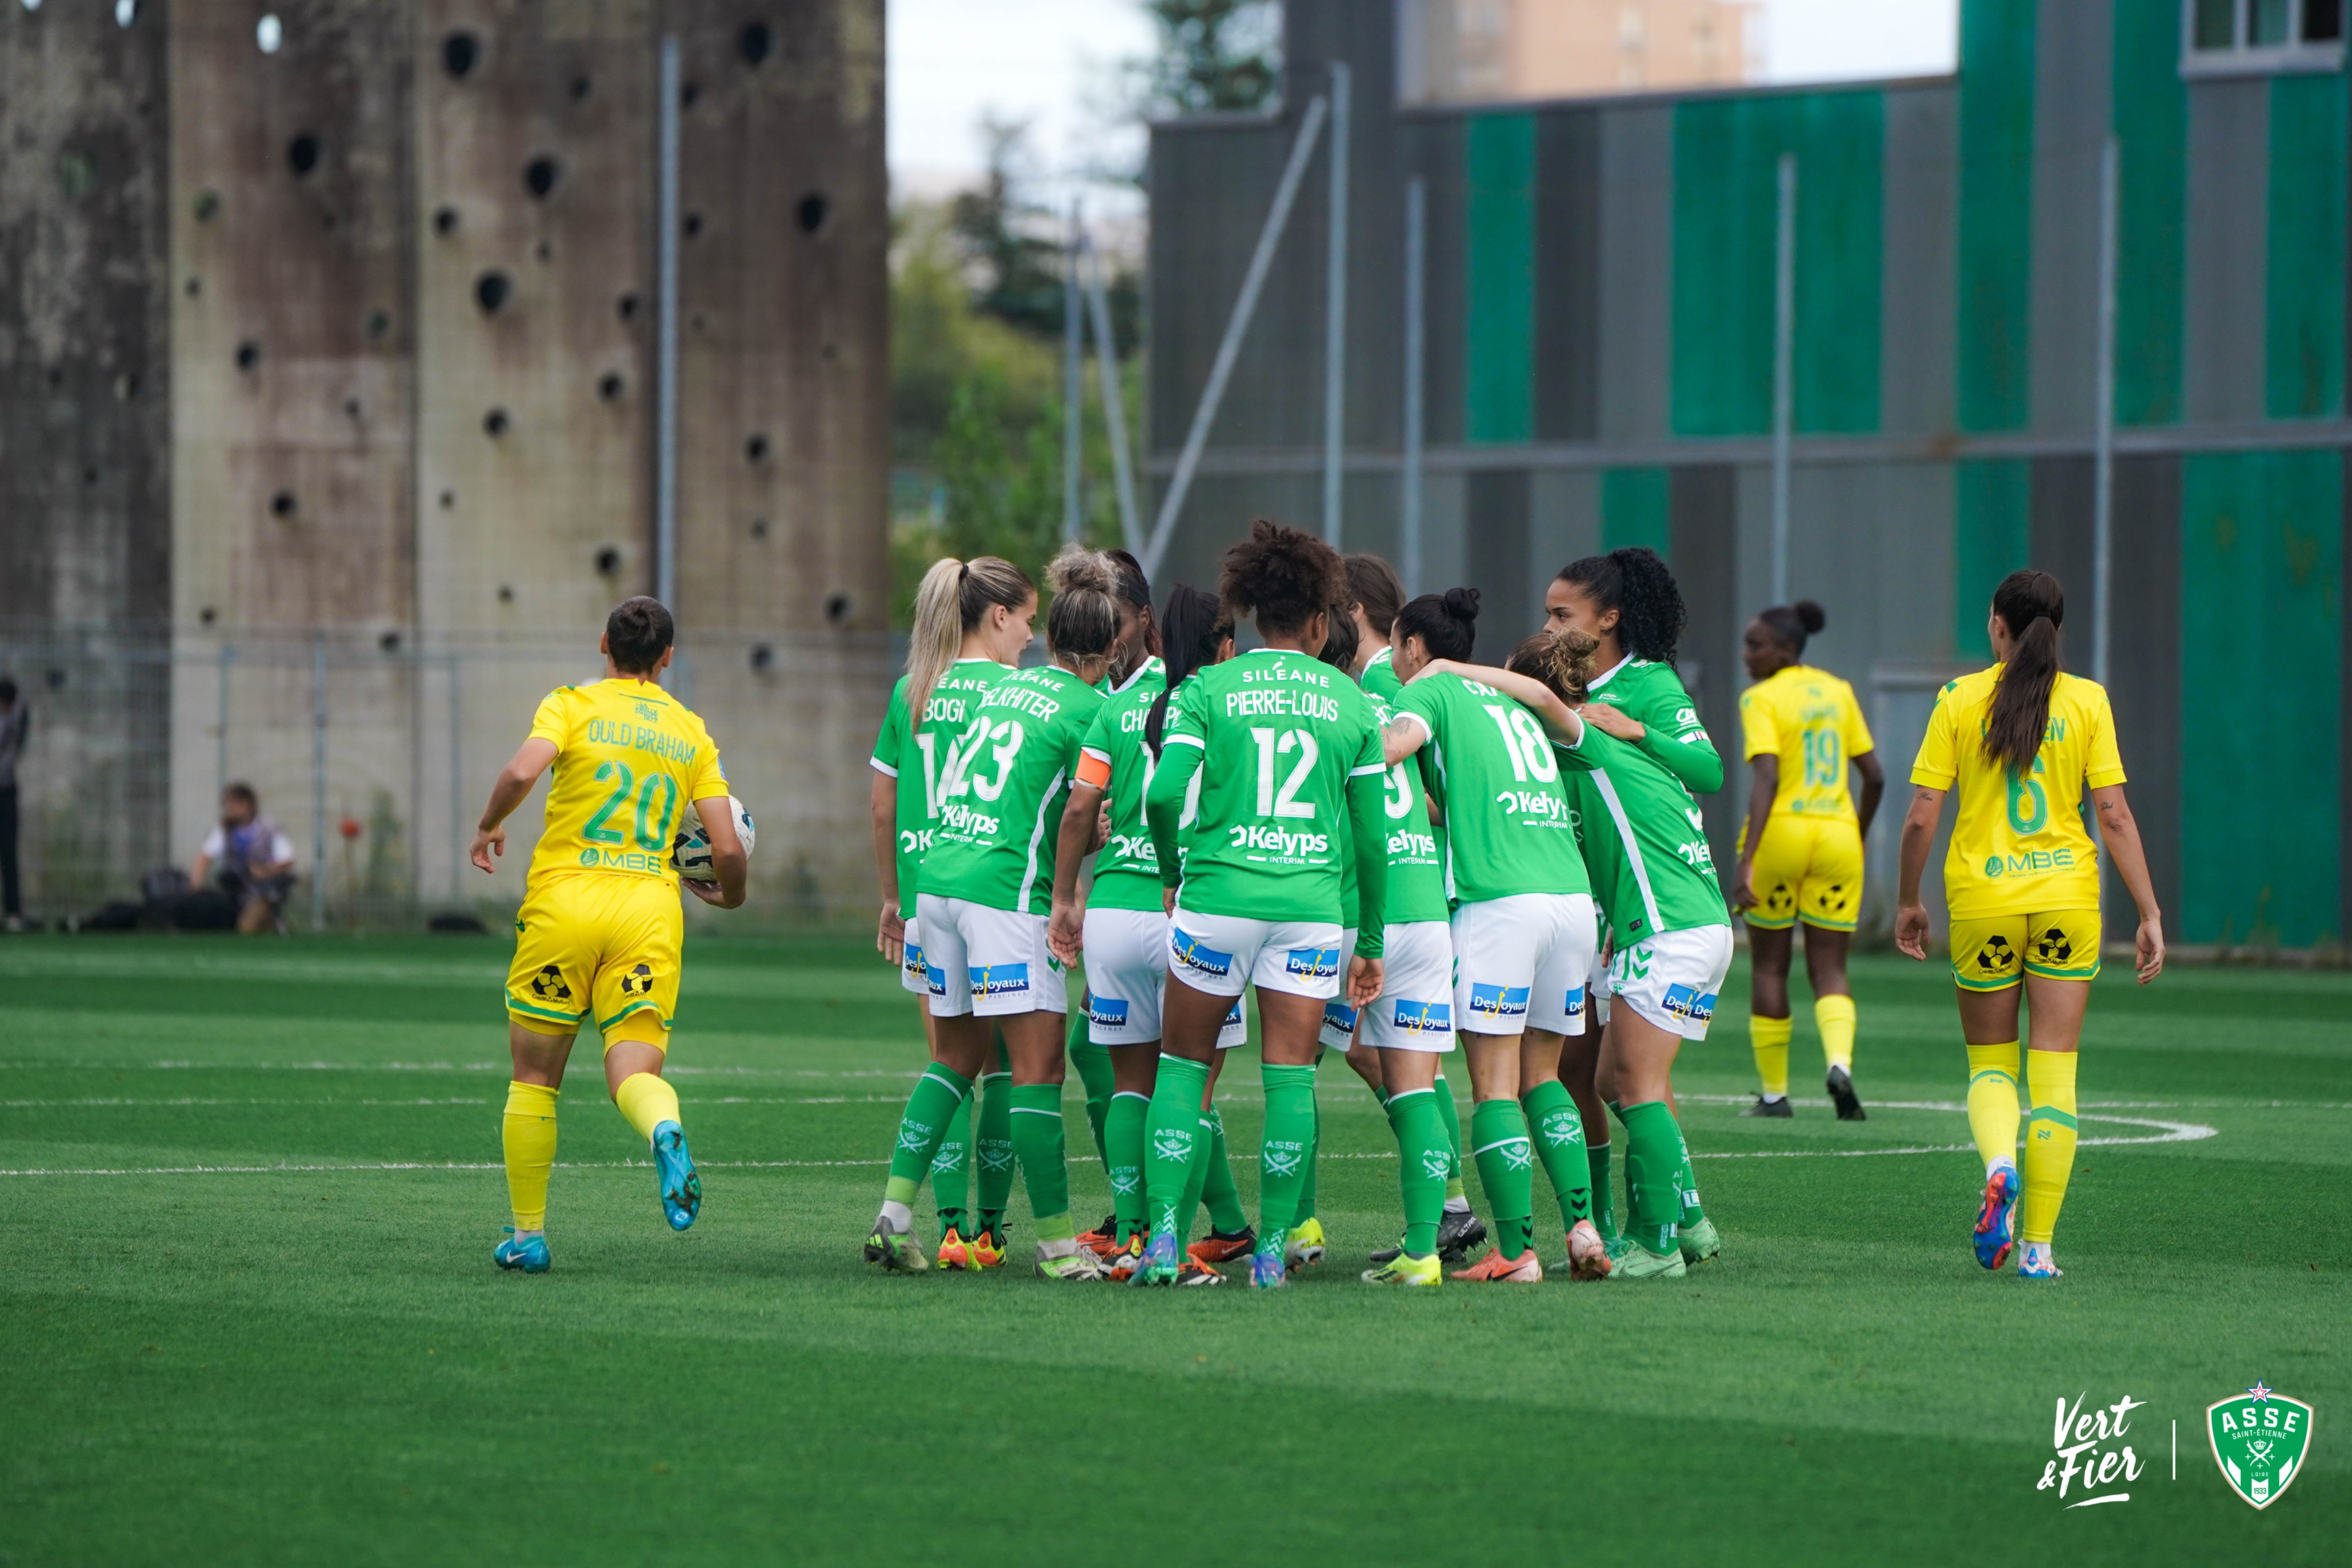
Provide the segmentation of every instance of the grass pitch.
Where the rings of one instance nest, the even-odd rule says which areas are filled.
[[[1749,1084],[1741,968],[1709,1043],[1686,1050],[1676,1079],[1723,1258],[1680,1284],[1373,1291],[1354,1271],[1396,1228],[1395,1166],[1376,1105],[1336,1061],[1324,1071],[1326,1263],[1280,1294],[1052,1287],[1019,1273],[884,1279],[858,1260],[903,1093],[923,1058],[911,1000],[857,941],[693,942],[675,1057],[707,1207],[683,1238],[662,1226],[644,1150],[604,1099],[590,1042],[574,1056],[551,1216],[556,1270],[534,1280],[498,1273],[503,943],[82,937],[0,943],[0,1563],[610,1563],[939,1559],[1808,1563],[2343,1563],[2352,1525],[2352,977],[2181,969],[2146,992],[2103,978],[2084,1041],[2082,1153],[2058,1238],[2066,1280],[2039,1288],[1977,1270],[1967,1247],[1978,1175],[1958,1103],[1965,1064],[1942,972],[1884,958],[1856,966],[1866,1124],[1837,1124],[1817,1090],[1818,1046],[1801,1005],[1795,1122],[1738,1120]],[[2204,1406],[2260,1379],[2317,1407],[2307,1473],[2259,1514],[2225,1488],[2203,1436]],[[2131,1501],[2075,1511],[2035,1485],[2053,1452],[2054,1404],[2134,1399]],[[1245,1198],[1255,1199],[1255,1073],[1237,1061],[1223,1092]],[[1066,1104],[1080,1218],[1108,1207],[1073,1080]]]

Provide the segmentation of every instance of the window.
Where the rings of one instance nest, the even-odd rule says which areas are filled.
[[[2294,72],[2333,72],[2342,68],[2346,0],[2184,0],[2182,74],[2202,76]]]

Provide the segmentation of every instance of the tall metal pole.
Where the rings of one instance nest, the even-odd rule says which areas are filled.
[[[312,802],[314,824],[313,851],[310,882],[311,926],[314,933],[325,929],[324,884],[327,862],[326,785],[326,758],[328,716],[326,646],[324,630],[313,630],[313,776]]]
[[[1415,176],[1407,185],[1404,283],[1403,459],[1401,479],[1401,575],[1408,595],[1418,594],[1422,583],[1425,329],[1426,181]]]
[[[1342,521],[1349,204],[1350,68],[1344,61],[1330,64],[1332,109],[1328,212],[1325,346],[1325,434],[1323,465],[1323,534],[1335,549],[1342,544]]]
[[[677,552],[678,287],[680,58],[679,41],[674,34],[661,39],[659,64],[657,205],[657,298],[655,596],[676,612]]]
[[[1789,592],[1790,500],[1793,400],[1793,325],[1796,240],[1797,160],[1793,152],[1782,152],[1778,162],[1778,180],[1773,382],[1771,602],[1787,603]]]
[[[1063,364],[1065,416],[1063,537],[1066,542],[1077,542],[1081,534],[1081,496],[1083,394],[1083,328],[1078,281],[1080,216],[1078,203],[1073,201],[1065,250]]]
[[[1079,249],[1087,265],[1086,275],[1108,437],[1112,455],[1115,492],[1125,547],[1139,556],[1143,545],[1142,527],[1136,497],[1131,453],[1128,440],[1115,336],[1108,304],[1101,256],[1082,230]]]
[[[236,654],[233,644],[224,643],[218,652],[218,718],[216,749],[216,796],[226,789],[229,779],[231,666]]]
[[[450,894],[452,901],[462,901],[468,838],[464,829],[461,696],[463,685],[462,655],[453,652],[448,655],[450,747],[449,797],[451,815],[451,861],[452,881]]]
[[[2094,543],[2094,623],[2093,679],[2105,685],[2110,675],[2114,409],[2119,158],[2119,141],[2110,135],[2102,147],[2100,168],[2098,337],[2096,386]]]

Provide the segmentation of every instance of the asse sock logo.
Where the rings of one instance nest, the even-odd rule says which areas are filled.
[[[2300,1472],[2311,1440],[2314,1411],[2308,1404],[2272,1391],[2259,1381],[2243,1394],[2210,1405],[2207,1413],[2209,1437],[2219,1467],[2233,1491],[2259,1511],[2276,1500]]]

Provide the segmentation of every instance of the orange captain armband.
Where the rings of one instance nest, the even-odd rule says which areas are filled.
[[[1091,749],[1083,749],[1076,769],[1076,782],[1107,791],[1112,777],[1111,766],[1108,757]]]

